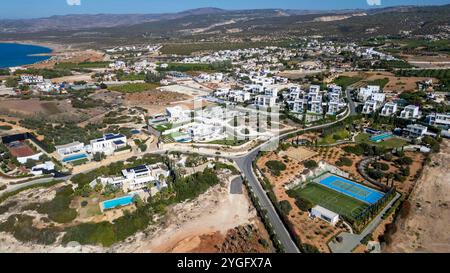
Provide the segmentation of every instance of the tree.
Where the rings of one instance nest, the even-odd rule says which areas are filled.
[[[105,157],[104,153],[96,152],[98,153],[95,153],[93,157],[94,161],[100,162],[101,161],[105,158]]]
[[[5,86],[10,88],[14,88],[18,86],[18,82],[19,82],[18,78],[13,77],[9,77],[11,78],[6,79],[5,84]]]
[[[81,196],[84,197],[89,197],[93,190],[91,186],[88,184],[86,184],[86,186],[85,184],[81,190]]]
[[[306,161],[302,164],[306,167],[304,168],[313,169],[318,167],[318,166],[317,162],[313,160],[310,160]]]
[[[280,207],[281,211],[285,214],[283,215],[289,215],[289,214],[292,209],[292,207],[288,200],[283,200],[279,202]]]
[[[145,143],[142,143],[139,145],[139,149],[142,151],[140,152],[145,152],[147,149],[147,145]]]
[[[98,193],[99,193],[103,190],[103,186],[102,183],[97,182],[97,183],[94,188],[94,191]]]
[[[133,196],[133,201],[137,208],[141,208],[145,206],[144,202],[143,201],[138,194],[137,194]]]

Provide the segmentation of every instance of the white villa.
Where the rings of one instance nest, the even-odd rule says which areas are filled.
[[[362,113],[365,114],[370,114],[375,112],[379,107],[379,103],[377,101],[373,100],[368,100],[370,101],[366,101],[363,107]]]
[[[90,184],[93,186],[98,182],[102,183],[104,186],[108,184],[116,186],[121,188],[125,192],[131,192],[150,188],[150,195],[154,195],[162,189],[167,187],[166,178],[171,174],[165,165],[161,163],[150,165],[143,165],[132,168],[122,170],[122,176],[118,177],[100,177],[95,180]],[[149,184],[151,185],[149,188]]]
[[[404,109],[400,114],[400,118],[407,119],[415,119],[420,118],[421,114],[419,110],[420,110],[418,106],[413,105],[409,105],[404,108]]]
[[[127,146],[127,137],[121,134],[106,134],[101,138],[95,139],[90,141],[90,145],[86,146],[86,150],[92,154],[101,153],[105,154],[106,155],[110,155],[114,153],[115,151],[119,149]]]
[[[450,126],[450,114],[434,113],[427,116],[427,121],[429,125],[434,125],[447,127]]]
[[[83,143],[76,141],[78,142],[75,142],[63,145],[58,146],[54,147],[56,148],[56,151],[61,158],[62,158],[73,155],[80,154],[85,152],[85,146]]]
[[[259,95],[255,97],[255,105],[259,106],[268,107],[272,107],[276,105],[276,99],[278,98],[271,96],[263,95]]]
[[[384,116],[388,117],[393,115],[397,112],[397,108],[398,108],[396,103],[391,102],[387,102],[383,107],[380,114],[382,116]]]
[[[370,99],[371,98],[373,93],[380,93],[380,87],[378,86],[368,85],[368,86],[360,88],[357,96],[358,100],[364,102]]]

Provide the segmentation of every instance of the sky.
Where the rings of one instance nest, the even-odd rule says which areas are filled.
[[[450,0],[2,0],[0,6],[0,19],[40,18],[54,15],[77,14],[93,14],[104,13],[117,14],[140,13],[168,13],[203,7],[215,7],[225,9],[261,9],[268,8],[291,9],[310,9],[319,10],[336,9],[359,8],[385,7],[399,5],[437,5],[450,4]]]

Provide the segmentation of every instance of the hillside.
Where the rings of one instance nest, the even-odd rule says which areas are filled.
[[[450,28],[450,5],[418,7],[408,6],[364,10],[318,11],[283,10],[270,9],[262,10],[239,10],[231,11],[212,8],[197,9],[174,14],[144,15],[87,15],[57,16],[45,19],[41,19],[10,21],[0,21],[0,31],[5,39],[55,40],[73,43],[89,43],[96,42],[99,46],[135,42],[160,42],[195,41],[233,39],[267,38],[274,39],[283,39],[301,36],[310,36],[317,35],[332,38],[367,38],[382,35],[397,35],[401,32],[408,31],[414,35],[443,33],[448,33]]]

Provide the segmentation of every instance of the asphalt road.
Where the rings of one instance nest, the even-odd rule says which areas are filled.
[[[346,115],[337,121],[326,124],[314,126],[308,128],[302,129],[279,136],[273,138],[250,151],[245,156],[235,157],[220,156],[226,158],[234,159],[240,169],[242,174],[248,181],[250,186],[260,201],[261,207],[267,210],[269,219],[286,253],[300,253],[300,251],[281,220],[272,203],[253,172],[252,165],[253,161],[255,161],[259,152],[265,148],[278,143],[292,133],[297,133],[324,128],[344,120],[350,116],[356,114],[354,104],[349,94],[350,90],[346,90],[346,94],[349,101],[348,109]],[[12,186],[9,187],[4,193],[22,188],[26,186],[41,183],[46,183],[50,182],[55,178],[44,178]],[[167,151],[156,151],[153,153],[160,154],[164,153]],[[61,179],[68,180],[73,176],[68,176]],[[215,154],[209,156],[218,156]]]
[[[274,207],[261,185],[258,181],[253,172],[252,167],[252,163],[256,158],[259,152],[259,148],[250,154],[243,157],[237,158],[235,160],[241,170],[242,174],[247,180],[250,187],[259,199],[262,208],[267,210],[269,220],[272,225],[277,236],[283,246],[286,253],[300,253],[300,251],[295,244],[286,228],[281,220]]]

